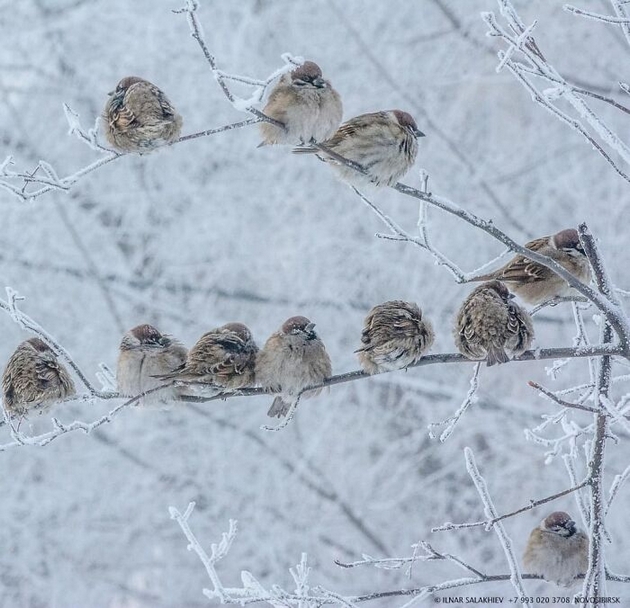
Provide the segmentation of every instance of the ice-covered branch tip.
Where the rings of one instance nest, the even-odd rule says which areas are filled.
[[[482,362],[478,362],[475,366],[470,382],[470,387],[466,395],[461,404],[455,413],[439,423],[432,423],[428,425],[430,438],[435,438],[434,429],[439,427],[446,426],[439,437],[440,442],[445,442],[451,435],[459,420],[469,407],[475,403],[477,399],[476,395],[479,384],[479,374]]]
[[[519,598],[527,598],[523,585],[520,569],[513,550],[512,543],[501,521],[497,520],[492,526],[503,549],[510,573],[510,580]],[[476,464],[473,452],[470,448],[466,447],[464,451],[467,470],[476,488],[484,507],[484,512],[489,519],[496,520],[498,516],[497,512],[488,490],[485,480],[480,473]],[[529,606],[529,602],[524,602],[523,606]]]
[[[112,421],[121,411],[135,404],[146,396],[163,390],[170,387],[173,383],[154,388],[146,391],[126,400],[112,409],[106,414],[91,422],[75,421],[68,423],[62,423],[56,418],[52,417],[53,430],[34,436],[28,436],[22,433],[13,423],[9,414],[2,403],[2,411],[13,441],[5,444],[0,444],[0,452],[12,448],[22,446],[35,446],[44,447],[60,436],[72,432],[83,431],[86,435],[101,426]],[[93,401],[98,398],[105,398],[94,395],[79,395],[66,401]],[[120,397],[115,394],[106,398]]]
[[[600,309],[613,326],[620,339],[625,358],[630,358],[630,347],[628,337],[630,333],[630,322],[620,306],[616,298],[609,298],[583,283],[553,259],[520,245],[506,234],[497,228],[492,221],[484,220],[465,210],[449,200],[411,187],[399,182],[391,187],[403,194],[426,202],[462,219],[473,226],[482,230],[505,245],[511,250],[548,268],[561,277],[573,288],[580,293]],[[599,267],[602,271],[605,267],[598,250],[594,247],[592,253],[594,257],[589,259],[594,269]],[[364,174],[366,172],[362,167],[356,168],[356,164],[341,156],[335,155],[334,159]],[[396,233],[407,234],[391,220],[385,216],[382,220]],[[584,223],[580,227],[580,235],[582,239],[590,239],[594,244],[594,239]],[[355,189],[356,194],[374,210],[378,214],[377,210],[359,191]]]
[[[17,292],[10,287],[6,287],[7,301],[0,299],[0,309],[8,313],[14,322],[24,329],[34,334],[40,338],[59,356],[69,365],[76,374],[92,396],[102,399],[108,399],[117,397],[117,394],[110,393],[97,390],[63,346],[56,340],[37,323],[19,309],[17,303],[25,298],[20,296]]]
[[[61,178],[53,166],[41,159],[32,171],[13,171],[8,168],[15,164],[12,156],[8,156],[0,165],[0,186],[24,201],[32,200],[54,190],[66,192],[83,177],[104,166],[123,157],[129,155],[105,147],[98,142],[98,133],[99,117],[94,127],[86,131],[81,125],[79,115],[66,104],[64,104],[64,112],[69,124],[69,134],[75,136],[93,150],[100,153],[101,157],[72,174]],[[209,136],[262,122],[261,118],[253,118],[183,136],[167,146],[171,146],[184,141]],[[34,184],[42,186],[34,190],[28,191],[28,186]]]
[[[302,58],[295,58],[287,52],[281,56],[285,63],[283,67],[276,70],[267,78],[263,81],[259,81],[246,77],[231,75],[219,70],[215,56],[211,53],[207,45],[201,24],[197,16],[199,4],[196,0],[186,0],[185,6],[172,12],[186,15],[191,34],[200,47],[216,81],[226,98],[237,111],[250,113],[261,121],[269,122],[284,129],[284,124],[266,115],[254,106],[262,100],[266,89],[270,83],[283,74],[294,69],[296,64],[304,63]],[[235,95],[227,85],[226,80],[231,80],[256,86],[253,95],[248,99],[241,98]]]
[[[531,361],[564,358],[577,358],[607,355],[622,355],[620,347],[608,345],[604,347],[597,345],[588,346],[539,349],[526,351],[506,365],[516,362]],[[390,374],[400,370],[390,370],[371,375],[361,370],[357,370],[333,376],[316,385],[312,385],[304,388],[301,394],[308,391],[379,376],[383,374]],[[232,392],[224,392],[206,397],[200,396],[180,397],[181,401],[200,403],[231,398],[273,394],[270,390],[258,387],[240,389]],[[443,353],[426,355],[406,369],[438,364],[464,363],[478,365],[477,361],[470,360],[458,353]],[[202,386],[206,383],[194,382],[192,384]],[[183,381],[180,385],[186,385]]]
[[[421,201],[418,223],[419,231],[419,236],[410,235],[354,186],[349,186],[390,230],[392,234],[377,234],[376,237],[403,242],[408,242],[429,252],[434,258],[437,264],[445,266],[455,278],[457,282],[461,283],[465,281],[468,277],[459,267],[442,253],[430,244],[426,222],[426,201]]]
[[[294,591],[288,591],[275,584],[268,590],[249,571],[241,571],[242,587],[225,587],[216,567],[217,563],[227,556],[236,535],[236,521],[230,520],[229,532],[223,533],[220,543],[211,545],[210,555],[204,549],[189,525],[189,520],[196,504],[192,501],[183,513],[174,507],[169,507],[170,516],[178,523],[188,542],[187,549],[196,553],[205,568],[214,589],[203,589],[203,594],[210,599],[217,599],[223,604],[244,606],[258,602],[266,603],[272,606],[294,607],[334,605],[354,608],[358,604],[386,598],[409,597],[419,600],[437,592],[490,582],[511,581],[514,574],[485,574],[458,557],[437,551],[428,543],[421,541],[414,549],[414,556],[410,558],[393,558],[377,559],[364,555],[362,560],[351,563],[335,562],[342,567],[350,568],[362,565],[371,565],[388,569],[396,569],[416,561],[450,561],[473,575],[467,578],[459,578],[421,587],[391,590],[351,596],[339,594],[319,586],[310,588],[308,582],[311,569],[307,565],[306,554],[302,554],[300,564],[289,570],[295,585]],[[521,574],[520,579],[541,579],[541,575]],[[629,577],[609,574],[610,579],[622,581]],[[416,548],[424,549],[424,555],[415,555]]]
[[[342,568],[352,568],[365,565],[369,565],[386,570],[395,570],[403,567],[412,565],[415,561],[449,561],[456,564],[465,570],[483,579],[486,575],[459,558],[448,553],[443,553],[436,551],[427,541],[421,541],[417,544],[413,545],[414,553],[411,557],[399,558],[384,558],[378,559],[365,554],[361,555],[363,559],[349,563],[345,563],[335,559],[335,563]],[[419,556],[416,553],[418,549],[422,549],[425,553]]]
[[[220,543],[211,545],[211,553],[209,556],[199,542],[189,526],[188,521],[195,507],[195,503],[191,501],[182,515],[175,507],[169,507],[169,511],[171,518],[177,522],[188,541],[187,550],[195,552],[204,566],[209,577],[213,585],[213,590],[204,589],[203,593],[210,598],[217,598],[222,604],[229,603],[229,594],[225,589],[215,569],[215,564],[222,559],[227,556],[237,531],[237,524],[236,520],[230,520],[228,532],[223,534]]]
[[[496,16],[490,12],[482,13],[482,18],[489,28],[488,35],[502,39],[507,44],[507,49],[500,51],[498,69],[506,67],[529,92],[534,101],[549,111],[587,140],[626,181],[630,181],[630,176],[621,169],[598,141],[588,133],[581,121],[585,122],[593,130],[603,143],[619,154],[626,164],[630,164],[630,149],[618,135],[587,105],[582,96],[587,95],[611,104],[628,113],[627,108],[610,99],[575,86],[566,81],[545,59],[531,34],[532,26],[526,27],[509,0],[498,0],[501,14],[507,24],[509,30],[499,25]],[[624,21],[625,15],[618,0],[611,0],[627,39],[630,41],[630,25]],[[579,118],[574,118],[552,103],[561,97],[572,106]],[[554,84],[552,88],[541,91],[532,79],[541,79]],[[524,58],[524,63],[513,59],[518,53]],[[581,11],[581,15],[594,17],[594,14]],[[572,6],[566,10],[580,11]]]
[[[230,520],[228,532],[223,533],[220,543],[213,543],[209,554],[204,549],[188,523],[196,503],[191,502],[183,514],[173,506],[169,507],[170,516],[178,523],[188,542],[187,549],[195,553],[204,566],[213,589],[203,589],[203,594],[209,599],[216,599],[222,604],[230,604],[242,606],[263,601],[272,606],[289,606],[302,607],[308,605],[325,605],[354,606],[351,600],[321,587],[316,587],[311,591],[308,582],[309,570],[306,554],[302,554],[300,562],[295,568],[291,568],[290,572],[295,584],[295,590],[291,592],[284,590],[278,585],[274,585],[268,590],[249,571],[241,571],[242,587],[226,587],[216,569],[216,564],[227,556],[236,536],[237,524],[236,520]]]
[[[288,53],[281,54],[284,65],[273,71],[265,80],[259,80],[248,77],[229,74],[218,69],[216,60],[207,47],[201,26],[196,15],[199,5],[196,0],[187,0],[186,5],[174,13],[186,13],[192,35],[198,42],[211,68],[214,77],[226,97],[235,109],[251,114],[253,118],[183,136],[167,145],[171,146],[181,142],[217,134],[265,121],[284,128],[283,124],[259,111],[254,106],[262,101],[270,84],[284,74],[303,62],[302,57],[295,57]],[[86,175],[126,155],[106,147],[99,143],[97,136],[101,117],[97,117],[93,128],[87,130],[82,127],[79,115],[69,105],[64,103],[63,108],[69,127],[69,134],[74,135],[87,146],[102,155],[97,160],[69,175],[61,177],[52,165],[41,159],[32,171],[14,171],[9,168],[15,163],[10,155],[0,165],[0,186],[23,201],[32,200],[54,190],[67,192],[78,181]],[[227,85],[227,81],[237,81],[253,87],[253,94],[247,99],[237,97]],[[38,184],[39,188],[29,191],[28,187],[33,184]]]
[[[538,500],[532,500],[525,506],[508,513],[501,515],[497,515],[482,521],[462,523],[456,524],[451,522],[447,522],[439,526],[432,528],[432,532],[446,531],[479,527],[483,527],[487,530],[491,529],[496,523],[515,516],[532,509],[582,489],[591,483],[588,478],[570,488]]]

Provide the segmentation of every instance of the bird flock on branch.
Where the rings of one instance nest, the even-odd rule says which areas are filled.
[[[145,323],[127,331],[120,344],[116,375],[120,396],[135,396],[164,386],[164,390],[150,392],[136,402],[139,407],[164,407],[183,396],[216,394],[258,386],[277,394],[267,414],[272,417],[285,417],[300,398],[314,397],[322,389],[303,391],[333,375],[331,360],[313,322],[301,315],[287,319],[259,350],[248,326],[234,321],[203,334],[190,350],[176,339]],[[361,114],[342,124],[342,100],[315,62],[307,61],[281,77],[268,96],[259,126],[262,139],[260,146],[288,145],[294,153],[314,153],[352,185],[393,185],[412,168],[418,154],[418,138],[424,136],[410,114],[399,109]],[[519,254],[500,269],[469,280],[484,281],[467,296],[454,318],[454,343],[465,357],[492,365],[504,363],[530,348],[535,334],[530,312],[513,301],[515,295],[532,307],[573,294],[567,282],[550,269]],[[109,95],[102,117],[106,139],[117,152],[143,154],[179,139],[183,120],[161,89],[142,78],[131,76],[123,78]],[[376,305],[367,315],[357,354],[362,369],[369,374],[406,368],[420,360],[436,339],[433,327],[416,303],[395,300]],[[7,363],[2,379],[5,414],[14,420],[46,411],[54,404],[76,395],[72,377],[51,348],[38,337],[21,342]],[[562,586],[571,586],[588,567],[588,539],[565,512],[553,512],[531,533],[523,561],[528,570]],[[576,230],[572,228],[528,242],[524,247],[553,259],[583,283],[591,282],[590,267]]]

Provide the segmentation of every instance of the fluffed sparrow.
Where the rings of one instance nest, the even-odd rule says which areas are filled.
[[[186,361],[187,349],[178,341],[172,337],[161,333],[154,327],[148,324],[142,324],[128,331],[123,337],[120,345],[117,366],[118,391],[129,398],[164,384],[156,376],[170,373]],[[137,405],[151,406],[162,405],[172,401],[176,394],[172,386],[149,394],[138,401]]]
[[[588,566],[589,540],[586,534],[577,530],[575,523],[566,512],[557,511],[552,513],[543,520],[540,525],[533,529],[529,537],[523,558],[524,567],[532,574],[541,575],[547,581],[552,582],[561,587],[571,587],[577,583],[576,576],[586,573]]]
[[[57,356],[47,344],[39,338],[35,337],[21,343],[11,356],[4,371],[2,382],[5,408],[12,417],[23,417],[35,411],[41,414],[49,409],[53,404],[76,394],[74,383],[65,366],[59,362]]]
[[[161,380],[173,379],[184,382],[201,382],[225,389],[232,390],[255,385],[255,364],[258,348],[249,329],[241,323],[228,323],[204,334],[190,350],[185,363],[171,373],[159,376]]]
[[[366,318],[361,340],[363,344],[357,351],[361,367],[370,374],[404,368],[418,361],[433,343],[435,337],[431,323],[425,318],[417,304],[398,300],[394,300],[380,304],[371,309]]]
[[[130,76],[122,79],[118,84],[115,91],[111,92],[102,116],[105,127],[105,135],[109,143],[117,150],[123,152],[147,152],[162,145],[175,141],[180,135],[183,120],[166,96],[158,87],[147,81],[135,76]]]
[[[320,67],[314,62],[308,61],[289,73],[284,75],[273,89],[263,110],[264,114],[284,124],[284,129],[272,123],[262,122],[260,128],[263,140],[260,145],[283,144],[295,145],[324,140],[332,135],[341,123],[343,109],[340,96],[328,81],[324,79]]]
[[[513,296],[502,282],[494,280],[483,284],[474,289],[464,302],[457,315],[454,334],[457,347],[468,359],[479,360],[486,359],[488,366],[509,361],[511,357],[517,356],[529,348],[533,339],[534,333],[531,317],[524,309],[511,301]]]
[[[320,144],[338,155],[356,163],[367,170],[367,176],[333,158],[315,146],[295,148],[294,152],[321,153],[326,161],[332,164],[345,181],[361,184],[367,181],[377,185],[393,185],[413,166],[418,152],[417,138],[425,136],[418,128],[414,119],[406,112],[399,110],[392,110],[364,114],[351,119],[340,126],[334,135]]]
[[[277,332],[271,335],[258,355],[256,363],[256,381],[263,387],[280,392],[273,402],[268,412],[269,417],[284,417],[299,394],[305,387],[321,383],[325,378],[332,376],[331,361],[323,343],[314,330],[315,324],[302,316],[288,318]],[[303,394],[301,398],[309,398],[320,394],[321,388]]]
[[[548,268],[521,255],[517,255],[504,266],[490,273],[471,279],[475,281],[484,281],[492,279],[497,279],[506,282],[511,290],[523,300],[532,305],[537,305],[557,297],[563,297],[571,294],[571,288],[567,282]],[[525,247],[533,251],[552,258],[582,282],[588,284],[591,279],[591,272],[590,265],[575,229],[566,229],[552,235],[539,238],[528,242]]]

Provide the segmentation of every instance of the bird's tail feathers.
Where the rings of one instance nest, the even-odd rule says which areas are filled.
[[[499,346],[493,348],[488,351],[487,356],[486,362],[488,367],[498,364],[509,362],[509,358],[503,347],[497,347]]]
[[[270,417],[276,417],[281,418],[286,416],[291,406],[291,403],[287,403],[281,396],[277,396],[274,400],[270,408],[266,414]]]
[[[494,274],[492,273],[487,273],[489,274],[480,275],[469,278],[467,278],[464,282],[464,283],[475,282],[480,282],[492,280],[496,278]]]

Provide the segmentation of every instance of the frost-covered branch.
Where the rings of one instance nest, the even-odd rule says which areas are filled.
[[[526,598],[527,596],[522,583],[522,577],[519,566],[514,553],[512,543],[500,519],[490,525],[494,530],[503,549],[510,573],[510,580],[519,598]],[[484,511],[488,518],[494,520],[498,517],[497,512],[488,490],[485,480],[480,473],[477,467],[474,456],[473,451],[468,447],[464,449],[467,470],[476,488],[484,506]],[[529,606],[529,602],[524,602],[523,606]]]
[[[288,53],[281,55],[286,64],[277,70],[264,81],[259,81],[246,77],[227,74],[218,69],[216,58],[210,51],[206,43],[202,27],[197,16],[199,5],[198,0],[186,0],[185,6],[172,12],[186,15],[192,37],[197,41],[210,67],[214,78],[228,100],[237,111],[250,113],[261,121],[268,122],[284,128],[284,124],[266,115],[253,106],[262,100],[266,89],[273,81],[303,62],[300,58],[294,58]],[[256,86],[252,97],[248,99],[241,98],[235,95],[227,85],[226,80],[232,80]]]
[[[430,438],[435,438],[434,429],[441,427],[446,426],[439,437],[440,442],[445,442],[451,435],[455,427],[462,415],[466,412],[468,408],[476,402],[476,395],[479,384],[479,374],[482,362],[478,362],[475,366],[470,382],[470,388],[456,412],[439,423],[432,423],[428,425]]]
[[[532,509],[582,489],[590,484],[590,479],[587,478],[580,483],[572,487],[557,493],[538,500],[532,500],[525,506],[508,513],[481,521],[456,524],[455,523],[447,522],[439,526],[432,528],[431,532],[446,531],[468,528],[478,527],[482,526],[489,529],[498,522],[515,516]]]
[[[8,313],[14,322],[24,329],[34,334],[40,338],[59,356],[70,366],[88,390],[91,396],[101,399],[109,399],[119,397],[116,393],[107,392],[96,389],[70,355],[67,350],[36,322],[18,308],[17,302],[24,299],[16,291],[9,287],[6,287],[7,301],[0,299],[0,309]]]
[[[226,587],[216,568],[217,563],[226,557],[236,536],[237,524],[236,520],[230,520],[228,533],[223,533],[219,544],[212,543],[209,555],[204,549],[190,527],[188,521],[196,505],[192,501],[183,513],[174,507],[169,507],[170,517],[177,522],[188,541],[188,551],[194,551],[204,566],[212,585],[212,589],[203,588],[203,593],[209,600],[217,600],[223,605],[236,605],[243,606],[258,603],[265,603],[276,608],[304,608],[312,606],[335,605],[353,608],[354,604],[352,598],[348,598],[318,586],[311,589],[308,583],[310,569],[307,565],[307,556],[303,553],[299,564],[290,571],[295,584],[295,590],[290,592],[277,585],[273,585],[270,589],[266,589],[253,574],[246,570],[241,571],[242,587]]]
[[[599,356],[606,354],[613,356],[622,354],[620,347],[611,345],[590,345],[586,347],[567,347],[540,349],[526,351],[506,364],[527,361],[567,358],[577,358]],[[399,372],[404,370],[390,370],[371,375],[361,370],[357,370],[336,375],[326,379],[322,383],[305,387],[301,394],[308,391],[369,378],[373,378],[381,375]],[[200,403],[239,397],[273,394],[270,390],[258,387],[252,387],[229,392],[224,392],[210,396],[180,396],[181,401]],[[478,361],[473,361],[458,353],[428,354],[416,362],[410,365],[405,369],[439,364],[464,363],[477,365]],[[203,382],[194,382],[192,384],[204,386]],[[186,381],[180,384],[185,385]]]
[[[463,560],[451,554],[438,552],[427,541],[420,541],[417,545],[413,545],[414,553],[411,557],[399,558],[387,558],[377,559],[363,553],[363,559],[349,563],[345,563],[335,559],[335,563],[341,567],[346,568],[352,568],[364,565],[368,565],[387,570],[395,570],[411,564],[417,561],[427,562],[428,561],[449,561],[456,564],[465,570],[481,578],[487,576]],[[415,554],[418,549],[422,549],[425,553],[422,555]]]
[[[276,584],[267,589],[250,571],[241,571],[241,587],[225,587],[216,565],[227,556],[238,531],[236,521],[230,520],[228,533],[223,533],[219,544],[211,544],[210,554],[204,549],[188,523],[196,503],[191,502],[183,513],[174,507],[169,507],[170,516],[178,523],[188,542],[188,550],[194,552],[202,563],[212,584],[212,589],[203,588],[203,594],[210,599],[219,600],[221,604],[245,606],[262,602],[276,608],[300,608],[330,605],[353,607],[358,604],[384,598],[411,597],[419,601],[437,592],[484,583],[513,580],[511,574],[485,574],[464,561],[450,554],[437,552],[430,544],[422,542],[420,546],[425,550],[425,555],[411,558],[375,559],[365,556],[363,560],[347,564],[337,561],[341,567],[350,568],[362,565],[371,565],[388,569],[395,569],[414,561],[449,561],[471,573],[473,577],[460,578],[415,588],[381,591],[359,595],[343,595],[319,586],[311,588],[308,581],[311,569],[307,565],[307,556],[303,553],[299,565],[289,570],[296,586],[293,591],[288,591]],[[540,575],[522,574],[520,579],[540,579]],[[610,574],[611,580],[624,580],[623,576]],[[526,596],[523,590],[520,597]]]
[[[250,571],[241,571],[242,587],[225,587],[216,565],[227,556],[236,536],[236,521],[230,520],[229,532],[223,534],[220,543],[211,545],[210,554],[205,550],[192,530],[188,522],[196,504],[192,501],[183,513],[174,507],[168,507],[172,518],[178,523],[188,542],[187,548],[196,554],[204,566],[213,587],[202,591],[208,599],[217,599],[223,604],[244,606],[259,603],[263,603],[279,608],[300,608],[330,605],[353,607],[361,603],[387,598],[414,598],[413,604],[437,592],[492,582],[513,581],[515,574],[486,574],[456,556],[436,551],[429,543],[419,542],[418,546],[425,551],[424,555],[407,558],[391,558],[377,559],[364,555],[362,560],[350,563],[334,562],[345,569],[366,565],[387,569],[397,569],[417,561],[448,561],[469,572],[475,576],[449,580],[420,587],[375,592],[358,595],[343,595],[319,586],[311,588],[309,584],[310,569],[307,565],[307,556],[303,553],[299,565],[289,570],[296,586],[294,591],[288,591],[276,584],[267,589]],[[630,582],[630,577],[607,573],[608,579],[622,582]],[[520,574],[518,579],[541,579],[541,575],[529,574]],[[490,500],[484,486],[484,501]],[[522,588],[519,597],[527,597]]]
[[[491,220],[485,220],[466,210],[449,200],[417,189],[399,182],[391,187],[401,193],[426,202],[460,218],[475,227],[480,229],[505,245],[512,251],[541,264],[548,268],[561,277],[573,288],[599,308],[612,325],[620,339],[626,358],[630,358],[630,321],[621,307],[616,297],[609,298],[583,283],[556,261],[551,258],[529,249],[519,244],[495,226]],[[320,144],[314,144],[339,162],[367,176],[367,170],[360,165],[337,154]],[[406,234],[404,230],[381,212],[382,218],[395,234],[400,230],[402,234]],[[590,242],[594,243],[592,236],[584,223],[580,227],[580,235],[582,239],[587,238]],[[590,262],[596,267],[604,270],[604,264],[596,249],[592,251],[596,258]],[[365,200],[359,191],[355,190],[358,196]],[[452,273],[454,268],[448,268]]]
[[[624,9],[625,2],[618,0],[610,0],[615,16],[607,15],[585,10],[568,4],[564,5],[564,10],[586,18],[610,24],[619,25],[628,43],[630,44],[630,19],[627,15]]]
[[[430,244],[426,224],[426,203],[422,201],[419,215],[418,226],[420,230],[420,236],[412,236],[401,227],[363,194],[353,186],[350,187],[361,199],[379,218],[390,230],[392,234],[383,234],[377,233],[376,236],[384,239],[410,243],[427,251],[433,256],[437,264],[445,266],[451,273],[459,283],[464,282],[467,278],[463,271],[454,263]]]
[[[116,406],[106,414],[91,422],[85,422],[77,420],[69,423],[62,423],[56,417],[52,417],[53,430],[34,436],[23,434],[14,423],[2,402],[2,409],[4,420],[8,427],[13,441],[0,445],[0,452],[11,448],[23,446],[46,446],[61,435],[80,430],[87,434],[104,424],[109,423],[124,409],[135,404],[146,396],[163,390],[170,387],[173,383],[148,390],[133,397]],[[97,395],[80,395],[66,400],[66,402],[73,402],[80,401],[93,403],[96,399],[104,398]],[[113,393],[106,398],[120,397]]]
[[[597,140],[589,134],[581,121],[585,122],[597,135],[602,142],[619,154],[626,164],[630,164],[630,149],[585,102],[581,95],[583,91],[567,82],[545,59],[532,35],[536,22],[526,28],[510,0],[498,0],[501,15],[506,22],[510,31],[500,26],[494,13],[483,13],[482,17],[489,28],[488,36],[501,38],[507,45],[507,49],[499,52],[499,62],[497,72],[505,66],[530,93],[534,101],[549,111],[584,137],[626,181],[630,181],[630,177],[620,168]],[[569,103],[580,118],[574,118],[559,108],[554,102],[561,98]],[[542,91],[534,82],[535,77],[550,82],[555,86]],[[514,60],[515,55],[521,55],[526,63]],[[622,23],[622,27],[628,28],[628,23]]]
[[[533,388],[539,391],[549,399],[555,403],[565,408],[571,408],[592,413],[599,412],[596,408],[577,403],[569,402],[560,398],[554,393],[548,389],[547,389],[538,383],[531,381],[527,383]]]
[[[602,356],[599,361],[599,368],[595,393],[596,403],[600,410],[594,417],[595,435],[591,443],[591,448],[588,460],[590,487],[590,525],[589,564],[582,590],[586,597],[600,597],[606,594],[605,575],[606,564],[604,552],[606,533],[606,502],[604,486],[605,453],[607,440],[610,435],[609,429],[610,423],[604,403],[609,397],[612,369],[612,362],[610,356]],[[612,287],[606,274],[602,271],[595,277],[599,290],[604,293],[612,293]],[[602,324],[601,337],[602,343],[611,343],[613,338],[612,325],[607,320]]]
[[[41,159],[32,171],[14,171],[9,168],[15,164],[12,156],[8,156],[0,165],[0,186],[24,201],[30,201],[52,191],[69,191],[73,185],[86,175],[110,163],[128,155],[127,153],[120,153],[102,146],[97,139],[99,119],[97,118],[95,127],[86,131],[81,125],[79,115],[66,104],[64,104],[64,111],[70,127],[68,133],[75,136],[93,150],[100,153],[101,157],[86,166],[67,176],[61,177],[51,164]],[[262,120],[254,118],[183,136],[167,145],[171,146],[184,141],[212,135],[258,123]],[[37,184],[42,187],[28,191],[28,185]]]

